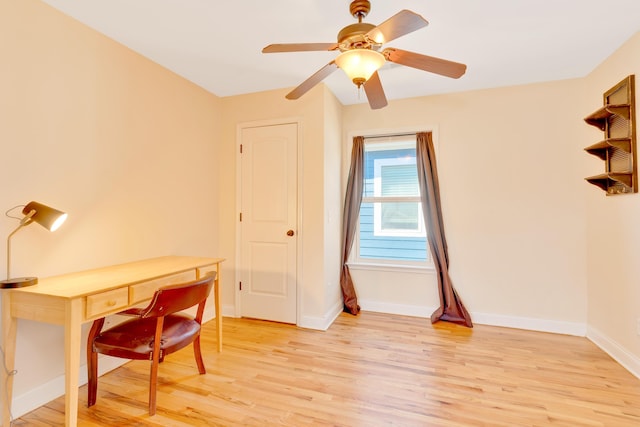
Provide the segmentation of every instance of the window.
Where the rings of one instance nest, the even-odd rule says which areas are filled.
[[[400,138],[385,138],[382,143],[378,138],[365,139],[364,158],[364,192],[360,212],[359,231],[353,253],[359,263],[382,263],[418,265],[426,265],[428,260],[426,236],[417,177],[415,136],[410,135]]]

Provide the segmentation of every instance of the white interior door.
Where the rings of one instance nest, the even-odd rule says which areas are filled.
[[[245,128],[241,132],[241,188],[240,309],[241,316],[296,324],[297,302],[296,256],[297,252],[297,123]]]

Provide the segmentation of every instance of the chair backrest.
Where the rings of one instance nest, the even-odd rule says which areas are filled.
[[[194,281],[181,284],[167,286],[157,290],[148,306],[140,313],[140,317],[145,318],[165,316],[194,306],[205,302],[210,293],[215,277],[216,272],[212,272],[199,279]]]

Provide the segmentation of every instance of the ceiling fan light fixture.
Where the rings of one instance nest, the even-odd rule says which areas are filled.
[[[359,87],[364,83],[379,69],[383,66],[386,60],[384,56],[379,52],[369,49],[352,49],[342,52],[335,60],[337,66],[342,69],[353,82]]]

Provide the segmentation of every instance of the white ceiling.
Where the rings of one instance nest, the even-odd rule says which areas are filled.
[[[467,64],[467,74],[456,80],[398,65],[386,66],[379,72],[388,100],[579,77],[586,75],[640,29],[640,0],[372,0],[371,12],[363,21],[378,25],[402,9],[412,10],[428,20],[430,25],[393,41],[383,47],[394,47]],[[42,0],[47,3],[220,97],[281,88],[293,88],[337,56],[337,52],[308,52],[261,54],[261,48],[272,43],[335,42],[340,29],[357,21],[349,13],[349,0]],[[324,81],[343,104],[367,103],[365,98],[339,69]]]

